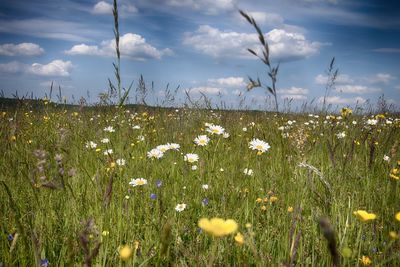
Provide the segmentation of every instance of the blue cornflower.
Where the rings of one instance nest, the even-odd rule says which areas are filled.
[[[151,199],[154,200],[157,198],[157,195],[153,193],[151,193],[150,196]]]
[[[48,259],[44,258],[46,259],[41,259],[40,261],[40,265],[41,267],[45,267],[49,266],[49,262]]]
[[[202,205],[205,206],[209,204],[209,202],[208,198],[204,198],[202,201]]]

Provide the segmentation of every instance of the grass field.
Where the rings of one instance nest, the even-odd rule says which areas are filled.
[[[0,114],[1,218],[0,260],[3,266],[148,266],[347,266],[400,266],[400,244],[398,239],[400,225],[399,178],[399,161],[400,119],[388,114],[363,116],[351,114],[345,111],[343,115],[287,114],[179,109],[68,108],[56,107],[46,102],[32,110],[29,106],[4,110]],[[215,217],[230,221],[200,219]]]

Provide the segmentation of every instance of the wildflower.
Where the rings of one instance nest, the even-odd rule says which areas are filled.
[[[87,148],[95,149],[97,146],[97,144],[92,141],[88,141],[85,146]]]
[[[131,257],[132,253],[132,249],[127,245],[123,246],[123,247],[119,249],[119,255],[121,259],[125,261],[129,259]]]
[[[157,197],[157,195],[153,193],[150,194],[150,199],[155,200]]]
[[[145,185],[147,184],[147,180],[143,178],[138,178],[136,179],[131,179],[131,182],[130,180],[129,185],[132,185],[133,187]]]
[[[175,208],[175,209],[177,212],[181,212],[186,209],[187,205],[184,203],[180,204],[177,204]]]
[[[262,208],[261,209],[262,211],[266,211],[267,209],[268,208],[264,205],[260,207]]]
[[[169,146],[165,145],[160,145],[155,148],[157,149],[163,153],[164,153],[169,150]]]
[[[190,168],[194,171],[197,170],[198,167],[196,166],[198,165],[194,165]]]
[[[206,135],[201,135],[197,136],[194,140],[195,144],[199,146],[206,146],[209,142],[210,140],[208,136]]]
[[[270,203],[273,203],[277,201],[279,199],[275,196],[271,196],[269,200],[270,200]]]
[[[105,144],[110,142],[111,141],[107,138],[103,138],[101,141],[101,143],[104,143]]]
[[[379,120],[373,119],[368,119],[367,122],[367,124],[372,126],[377,125],[378,121]]]
[[[104,150],[103,154],[106,155],[110,155],[114,152],[113,151],[112,149],[106,149],[108,150]]]
[[[127,162],[123,159],[117,159],[116,162],[117,165],[120,166],[124,166],[126,163]]]
[[[167,143],[167,147],[168,146],[170,150],[179,150],[180,149],[180,145],[176,143]]]
[[[201,218],[198,223],[198,225],[201,229],[210,234],[213,236],[220,237],[231,234],[237,231],[238,226],[236,222],[234,220],[230,219],[226,220],[219,218],[213,218],[209,220],[209,219],[205,218]]]
[[[347,108],[342,108],[340,112],[341,112],[341,115],[345,118],[351,115],[353,111],[351,110],[353,109]]]
[[[372,220],[376,219],[376,215],[373,213],[368,213],[367,211],[363,210],[356,210],[358,211],[354,211],[353,214],[360,220],[364,222],[371,220]]]
[[[365,256],[363,255],[360,260],[361,264],[365,266],[368,266],[372,264],[372,260],[367,256]]]
[[[390,171],[390,175],[389,176],[393,179],[398,180],[400,179],[399,174],[400,174],[400,170],[398,168],[394,168]]]
[[[395,214],[395,219],[400,222],[400,211]]]
[[[204,198],[202,201],[202,205],[205,206],[209,204],[209,202],[208,198]]]
[[[193,163],[198,161],[199,157],[197,154],[189,153],[184,156],[184,161],[186,161],[190,163]]]
[[[289,206],[287,210],[289,213],[293,212],[293,210],[294,210],[292,206]]]
[[[157,180],[156,183],[156,187],[159,188],[162,186],[162,181],[161,180]]]
[[[242,245],[244,244],[245,240],[244,241],[244,237],[239,231],[235,236],[234,238],[237,244]]]
[[[109,235],[109,231],[105,230],[102,232],[102,236],[108,236]]]
[[[215,125],[211,124],[211,126],[210,124],[206,130],[208,132],[212,134],[221,135],[224,133],[225,129],[222,127],[218,125]]]
[[[148,152],[147,153],[147,157],[150,158],[154,158],[159,159],[163,157],[164,153],[160,150],[156,148],[153,149]]]
[[[230,134],[226,132],[224,132],[222,136],[224,137],[222,138],[226,138],[224,139],[229,138]]]
[[[209,185],[207,184],[203,184],[202,187],[202,189],[207,190],[209,189]]]
[[[115,129],[111,126],[107,126],[109,127],[105,127],[103,130],[106,132],[111,132],[109,133],[115,132]]]
[[[386,155],[384,155],[383,158],[383,160],[388,162],[389,160],[390,162],[390,157]]]
[[[337,133],[336,135],[338,139],[341,139],[345,137],[346,135],[347,134],[343,131],[344,132]]]
[[[245,168],[243,172],[244,174],[249,176],[253,176],[253,174],[254,174],[252,169]]]
[[[261,203],[262,202],[262,198],[257,198],[256,201],[257,203]]]
[[[247,132],[247,127],[243,127],[242,130],[243,132]]]
[[[270,146],[269,144],[264,141],[257,139],[252,139],[249,144],[249,148],[253,150],[257,150],[258,152],[263,153],[269,150]]]
[[[145,137],[143,135],[139,135],[137,138],[138,141],[140,142],[145,140]]]
[[[41,259],[40,261],[40,265],[41,267],[45,267],[49,266],[49,260],[45,258],[46,259]]]
[[[131,128],[134,129],[140,129],[141,127],[139,125],[135,125]]]
[[[395,240],[399,238],[399,234],[398,233],[394,231],[390,231],[389,233],[389,237],[394,240]]]

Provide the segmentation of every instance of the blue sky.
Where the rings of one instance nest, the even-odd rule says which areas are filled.
[[[400,5],[396,1],[348,0],[282,0],[278,1],[262,0],[119,0],[123,86],[128,86],[132,80],[136,84],[141,73],[149,84],[154,81],[154,92],[148,96],[148,102],[154,104],[162,101],[167,83],[173,89],[180,86],[176,100],[177,105],[184,103],[185,89],[194,100],[204,93],[216,103],[224,102],[227,107],[237,107],[242,97],[247,108],[272,109],[270,97],[260,88],[246,92],[247,77],[259,77],[265,85],[269,84],[264,65],[245,50],[249,47],[257,49],[257,36],[252,27],[238,14],[238,9],[243,9],[254,17],[265,34],[270,46],[272,64],[280,63],[277,86],[280,104],[292,98],[292,106],[299,106],[305,102],[319,104],[325,92],[326,76],[325,72],[332,57],[336,58],[339,75],[336,86],[329,94],[328,102],[335,106],[353,106],[357,104],[375,103],[382,94],[389,103],[400,106]],[[84,96],[92,103],[98,101],[98,94],[107,91],[107,78],[114,79],[112,63],[116,57],[113,48],[113,20],[111,12],[112,1],[83,1],[63,0],[45,1],[33,0],[27,1],[1,0],[0,8],[0,88],[7,97],[18,91],[19,96],[32,94],[42,98],[48,92],[52,81],[57,88],[59,84],[68,101]],[[134,91],[130,99],[134,102]]]

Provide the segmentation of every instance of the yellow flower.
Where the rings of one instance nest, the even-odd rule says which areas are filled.
[[[244,237],[239,231],[235,236],[234,238],[237,244],[242,245],[245,243]]]
[[[102,232],[102,236],[108,236],[109,235],[109,231],[105,230]]]
[[[341,112],[342,117],[345,117],[343,118],[347,117],[352,114],[353,111],[349,108],[342,108],[340,112]]]
[[[273,203],[277,201],[279,199],[277,197],[273,196],[271,196],[270,199],[270,203]]]
[[[364,222],[371,220],[372,220],[376,219],[376,215],[373,213],[368,213],[367,211],[363,210],[356,210],[358,211],[354,211],[353,214],[359,219]]]
[[[399,174],[400,174],[400,170],[397,168],[393,168],[391,171],[389,176],[393,179],[398,180],[400,179]]]
[[[365,256],[363,255],[360,260],[361,264],[365,266],[368,266],[372,264],[372,260],[367,256]]]
[[[257,198],[256,201],[257,203],[261,203],[262,201],[262,199],[261,198]]]
[[[399,237],[398,233],[394,231],[390,231],[389,234],[390,238],[394,240],[399,238]]]
[[[261,208],[262,211],[266,211],[267,209],[267,208],[264,204]]]
[[[209,220],[208,218],[201,218],[198,223],[198,226],[205,231],[210,234],[214,236],[219,237],[231,234],[237,231],[238,226],[236,222],[234,220],[230,219],[226,220],[219,218],[213,218]]]
[[[400,221],[400,212],[397,212],[395,215],[395,219],[398,221]]]
[[[289,206],[287,210],[289,213],[293,212],[293,210],[294,210],[292,206]]]
[[[123,247],[119,249],[119,255],[121,259],[125,261],[129,259],[131,257],[132,253],[132,249],[127,245],[123,246]]]

